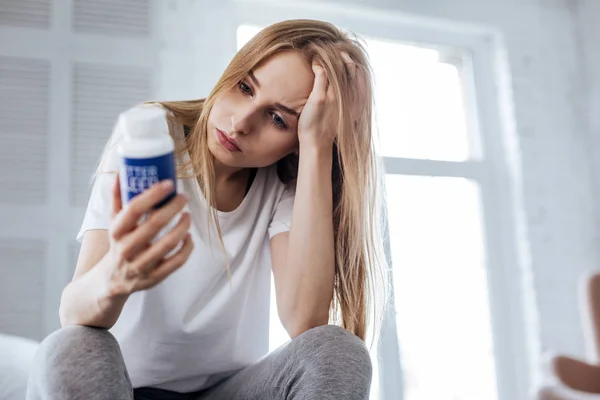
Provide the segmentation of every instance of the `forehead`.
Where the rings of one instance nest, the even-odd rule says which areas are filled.
[[[253,71],[254,74],[260,84],[260,94],[274,101],[280,101],[286,105],[293,107],[304,105],[312,89],[314,78],[314,74],[311,67],[305,57],[297,51],[291,50],[287,50],[276,54],[259,64]]]

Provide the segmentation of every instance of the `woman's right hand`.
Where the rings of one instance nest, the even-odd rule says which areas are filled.
[[[153,207],[173,191],[173,181],[162,181],[133,198],[125,209],[122,205],[118,174],[113,190],[113,202],[112,219],[109,231],[110,248],[108,254],[111,260],[107,264],[108,296],[127,296],[134,292],[151,288],[159,283],[185,263],[194,247],[189,232],[191,218],[189,213],[183,212],[176,226],[165,235],[152,243],[157,234],[181,211],[187,202],[185,197],[179,194],[159,209],[154,210]],[[149,212],[148,218],[138,226],[138,220]],[[167,257],[181,242],[181,247],[177,252]]]

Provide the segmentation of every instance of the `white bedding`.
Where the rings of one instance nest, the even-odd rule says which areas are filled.
[[[0,400],[24,400],[29,370],[35,353],[39,345],[38,343],[32,340],[10,335],[0,334]]]

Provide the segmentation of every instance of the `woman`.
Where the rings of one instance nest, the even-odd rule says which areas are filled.
[[[82,246],[74,279],[64,290],[60,312],[63,328],[46,338],[38,355],[38,367],[30,379],[28,399],[347,399],[367,399],[371,377],[370,359],[364,343],[372,304],[380,263],[376,194],[378,179],[371,129],[372,92],[368,60],[361,46],[329,23],[307,20],[279,22],[263,30],[238,52],[206,100],[158,103],[134,109],[164,109],[179,150],[178,195],[139,226],[137,221],[172,190],[172,183],[164,182],[135,197],[125,210],[121,205],[114,146],[122,135],[118,124],[100,165],[80,234]],[[292,341],[267,356],[270,271],[274,274],[278,314]],[[176,227],[156,242],[149,242],[178,212],[185,210]],[[327,325],[330,320],[343,326]]]

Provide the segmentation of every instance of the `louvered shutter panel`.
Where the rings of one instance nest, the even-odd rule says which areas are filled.
[[[61,292],[73,275],[80,247],[74,239],[83,217],[89,194],[90,180],[119,114],[138,103],[156,98],[155,83],[161,82],[160,51],[169,51],[169,45],[158,40],[151,27],[162,25],[151,23],[158,16],[157,9],[169,7],[155,0],[0,0],[0,27],[3,35],[0,46],[0,333],[10,333],[38,339],[60,327],[58,312]]]
[[[51,0],[2,0],[0,3],[0,25],[41,29],[47,29],[50,27],[51,13]]]
[[[0,203],[24,205],[35,205],[45,203],[47,198],[47,139],[49,92],[49,62],[41,60],[5,57],[0,57],[0,136],[2,144],[0,148]]]
[[[43,314],[44,286],[45,244],[42,240],[0,239],[0,256],[2,260],[0,264],[0,273],[2,277],[2,290],[0,290],[0,325],[2,333],[13,334],[39,340],[43,335]]]
[[[121,67],[80,63],[75,65],[73,87],[73,134],[74,152],[72,162],[72,204],[79,206],[86,205],[89,193],[91,176],[112,131],[119,113],[150,98],[151,88],[150,70],[131,67]]]
[[[126,37],[144,37],[149,35],[150,7],[150,0],[104,0],[100,1],[96,0],[74,0],[73,19],[73,30],[77,32],[98,34],[105,35],[116,35]]]

